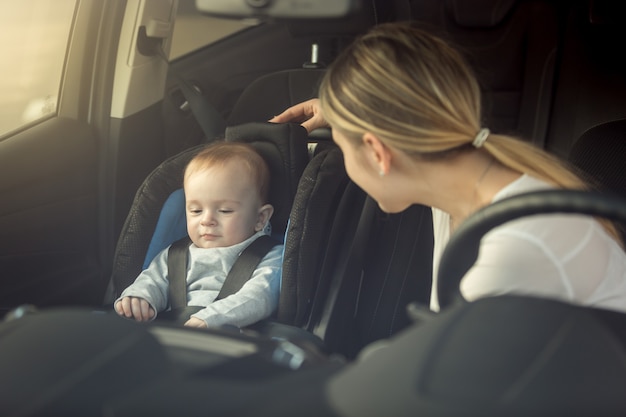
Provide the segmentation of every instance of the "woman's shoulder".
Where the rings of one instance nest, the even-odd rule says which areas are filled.
[[[526,235],[529,240],[546,242],[550,246],[556,244],[567,246],[576,246],[582,241],[587,240],[594,236],[600,236],[611,239],[603,228],[594,217],[578,214],[538,214],[528,216],[511,221],[494,230],[494,234],[500,234],[504,233],[515,234],[519,236]],[[547,182],[523,173],[516,181],[509,184],[494,197],[494,202],[500,200],[517,195],[529,192],[556,188],[555,186]]]
[[[527,247],[532,247],[553,259],[566,259],[576,256],[586,256],[600,252],[612,252],[618,245],[594,217],[577,214],[570,214],[555,213],[531,215],[510,221],[492,230],[485,236],[486,240],[499,245],[515,242],[522,243]]]
[[[492,200],[494,202],[516,195],[534,191],[537,191],[556,188],[555,186],[545,181],[529,175],[527,174],[522,174],[521,176],[503,188],[496,194]]]

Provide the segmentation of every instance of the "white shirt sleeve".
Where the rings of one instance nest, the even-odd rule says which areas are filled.
[[[124,290],[116,302],[122,298],[128,296],[141,298],[147,301],[155,311],[155,318],[159,311],[166,309],[168,305],[168,288],[169,284],[167,278],[167,263],[168,247],[155,256],[148,267],[140,273],[133,283]]]
[[[590,299],[602,282],[611,249],[609,239],[598,224],[591,218],[575,215],[556,215],[535,216],[510,222],[493,230],[484,237],[481,243],[478,260],[461,281],[461,292],[466,299],[471,301],[484,296],[508,294],[513,293],[523,295],[541,296],[579,304],[591,304]]]
[[[529,216],[508,222],[487,233],[481,241],[478,258],[463,278],[460,287],[463,297],[470,301],[483,297],[507,294],[516,294],[550,298],[577,304],[626,312],[626,255],[620,246],[593,217],[573,214],[550,214]],[[433,291],[430,307],[437,312],[436,277],[441,255],[449,238],[448,216],[439,210],[433,209],[435,240]],[[525,192],[542,189],[551,188],[549,184],[523,174],[519,179],[508,185],[494,197],[494,201]]]

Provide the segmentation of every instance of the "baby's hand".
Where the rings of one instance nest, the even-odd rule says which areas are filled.
[[[115,303],[114,308],[117,313],[118,314],[127,318],[133,318],[139,322],[151,320],[155,315],[155,311],[146,300],[138,297],[125,297]]]
[[[186,322],[185,322],[184,326],[199,328],[206,328],[208,327],[206,323],[202,320],[194,317],[192,317]]]

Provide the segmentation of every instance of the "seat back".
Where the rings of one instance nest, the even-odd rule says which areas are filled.
[[[343,159],[340,151],[335,148],[331,151],[327,150],[320,153],[312,159],[303,172],[293,204],[288,230],[285,239],[282,288],[277,315],[278,321],[299,327],[305,327],[311,313],[313,303],[324,298],[325,291],[317,288],[326,284],[322,274],[321,265],[325,256],[332,256],[334,248],[328,247],[331,241],[330,230],[336,217],[336,211],[349,180],[343,166]]]
[[[369,197],[346,176],[341,151],[336,147],[328,147],[313,158],[303,173],[295,199],[285,243],[283,270],[283,285],[277,318],[281,322],[306,329],[323,340],[327,350],[352,358],[365,345],[375,340],[387,337],[411,324],[405,308],[412,301],[428,304],[432,275],[432,226],[430,209],[422,206],[414,206],[402,213],[391,215],[383,213]]]
[[[156,254],[186,234],[184,199],[182,191],[183,175],[186,165],[204,145],[200,145],[182,152],[166,160],[149,175],[138,190],[120,235],[116,248],[111,279],[115,296],[130,285]],[[300,125],[288,124],[251,123],[227,128],[225,135],[227,141],[238,141],[250,143],[268,163],[271,175],[270,200],[275,209],[271,222],[274,234],[282,239],[284,234],[299,178],[308,160],[307,141],[306,131]]]
[[[624,415],[626,400],[622,394],[626,388],[626,370],[621,364],[626,360],[624,330],[626,315],[614,312],[582,307],[547,299],[508,295],[481,299],[471,303],[459,304],[439,314],[429,321],[412,327],[391,340],[385,348],[371,351],[352,366],[335,375],[325,386],[324,398],[345,416],[386,415],[391,408],[395,415],[486,416]],[[323,409],[321,405],[301,403],[308,410]]]

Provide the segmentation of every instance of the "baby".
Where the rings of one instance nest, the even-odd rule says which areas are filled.
[[[277,306],[279,293],[282,261],[282,245],[276,245],[260,262],[252,276],[238,292],[222,299],[215,301],[229,271],[241,252],[258,237],[267,233],[267,225],[275,209],[268,202],[270,176],[268,167],[262,157],[250,145],[234,142],[216,142],[201,150],[187,165],[184,176],[187,231],[192,243],[189,248],[189,257],[186,280],[188,305],[204,307],[184,322],[187,327],[218,327],[224,325],[247,326],[270,316]],[[119,315],[139,321],[149,321],[168,308],[168,290],[167,267],[168,247],[156,256],[147,269],[141,272],[132,285],[125,289],[113,306]]]

